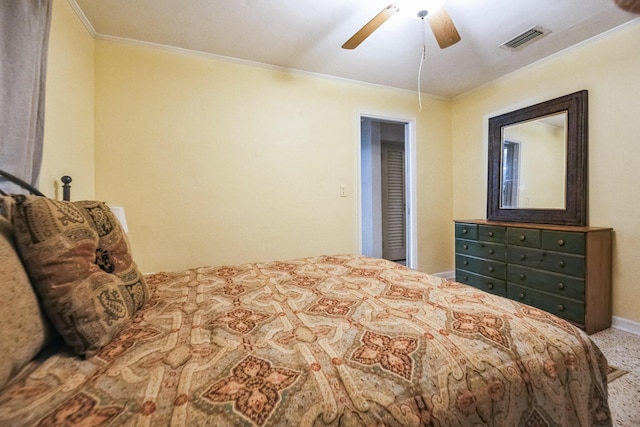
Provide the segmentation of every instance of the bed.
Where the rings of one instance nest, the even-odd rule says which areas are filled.
[[[21,426],[281,426],[611,426],[607,397],[606,360],[586,334],[565,321],[543,311],[381,259],[345,254],[236,265],[205,266],[182,271],[141,275],[137,269],[126,238],[108,207],[100,202],[64,202],[40,196],[1,197],[4,218],[0,218],[1,330],[0,425]]]

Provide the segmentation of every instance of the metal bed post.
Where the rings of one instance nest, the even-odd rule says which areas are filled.
[[[70,201],[70,190],[71,188],[70,183],[72,182],[72,178],[70,176],[66,175],[61,177],[61,181],[63,182],[62,189],[63,187],[63,200],[66,201]]]

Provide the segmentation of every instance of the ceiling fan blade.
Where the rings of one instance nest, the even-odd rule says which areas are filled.
[[[640,14],[640,0],[615,0],[615,3],[622,9],[633,13]]]
[[[431,16],[429,18],[429,22],[436,39],[441,49],[444,49],[460,41],[461,38],[451,18],[443,6]]]
[[[359,30],[347,41],[341,47],[345,49],[354,49],[360,44],[379,27],[399,10],[397,6],[390,4],[367,23]]]

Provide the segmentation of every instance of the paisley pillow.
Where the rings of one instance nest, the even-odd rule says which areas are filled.
[[[44,315],[41,311],[34,291],[13,244],[14,231],[11,222],[0,216],[0,302],[0,317],[2,324],[0,331],[0,390],[26,364],[44,347],[50,334],[50,329]]]
[[[119,223],[106,204],[96,201],[66,202],[35,196],[14,196],[15,202],[12,214],[12,219],[16,232],[16,243],[25,267],[53,325],[77,354],[93,355],[112,340],[130,321],[133,316],[147,301],[149,294],[147,286],[132,257],[128,240]]]

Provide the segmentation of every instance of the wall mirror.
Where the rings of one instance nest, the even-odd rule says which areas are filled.
[[[587,225],[587,170],[588,106],[587,91],[584,90],[497,116],[489,119],[487,220],[574,225]]]

